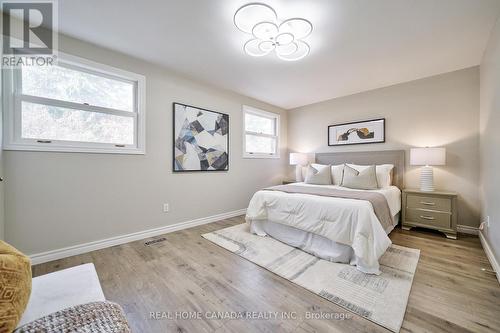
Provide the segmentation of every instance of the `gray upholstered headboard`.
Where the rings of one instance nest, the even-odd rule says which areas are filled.
[[[352,152],[319,153],[315,154],[316,163],[323,164],[329,164],[336,165],[346,163],[365,165],[394,164],[393,177],[393,184],[402,190],[404,187],[405,161],[405,150],[386,150],[384,151],[374,151]]]

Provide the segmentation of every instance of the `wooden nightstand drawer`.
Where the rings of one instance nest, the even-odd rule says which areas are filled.
[[[449,198],[445,198],[427,195],[408,194],[407,199],[407,208],[417,208],[424,209],[433,210],[451,213],[452,211],[452,200]]]
[[[406,220],[410,222],[441,228],[451,229],[451,214],[449,213],[434,211],[419,209],[406,208]]]
[[[435,192],[424,192],[419,190],[405,189],[403,192],[402,228],[408,230],[413,227],[423,227],[438,230],[445,233],[446,237],[456,239],[457,211],[457,194],[453,192],[433,191]]]

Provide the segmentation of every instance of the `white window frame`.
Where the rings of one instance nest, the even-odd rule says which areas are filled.
[[[246,105],[242,105],[243,117],[243,158],[280,158],[280,115],[275,113],[265,111]],[[270,137],[276,139],[276,152],[271,154],[259,153],[250,153],[246,151],[246,136],[247,134],[264,137]],[[246,130],[245,117],[247,113],[255,115],[262,117],[270,118],[275,120],[275,135],[264,134]]]
[[[21,79],[21,69],[3,69],[4,123],[4,145],[3,149],[8,150],[92,153],[135,154],[146,154],[146,120],[145,89],[146,81],[145,76],[63,53],[59,52],[58,57],[59,65],[96,75],[126,82],[131,82],[135,85],[134,94],[134,108],[132,112],[97,106],[22,94]],[[22,101],[30,102],[79,110],[123,116],[134,117],[134,144],[122,145],[118,144],[57,140],[28,139],[21,137],[21,107]]]

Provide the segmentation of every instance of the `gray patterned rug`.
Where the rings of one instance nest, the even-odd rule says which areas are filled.
[[[395,332],[399,332],[402,324],[414,275],[420,255],[420,250],[392,245],[380,259],[381,272],[380,276],[365,274],[359,271],[353,266],[326,261],[280,242],[270,237],[261,237],[250,233],[248,225],[244,223],[238,225],[202,235],[206,239],[314,293],[352,312]]]

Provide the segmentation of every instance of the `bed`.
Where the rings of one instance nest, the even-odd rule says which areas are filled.
[[[316,154],[316,163],[324,165],[338,165],[346,163],[361,165],[372,165],[393,164],[390,186],[373,190],[356,190],[334,185],[313,185],[302,183],[295,183],[295,190],[302,189],[295,194],[285,186],[261,190],[254,194],[247,210],[246,220],[250,225],[251,232],[260,236],[269,236],[326,260],[354,265],[362,272],[372,274],[380,274],[378,259],[382,256],[391,244],[388,235],[398,223],[401,209],[401,190],[403,186],[404,164],[404,150],[390,151],[328,153]],[[381,222],[380,214],[376,214],[377,207],[373,201],[360,199],[364,195],[384,197],[391,215],[391,223]],[[336,197],[336,193],[346,193],[348,191],[364,192],[351,194],[355,199],[348,196]],[[329,196],[315,193],[335,193]]]

